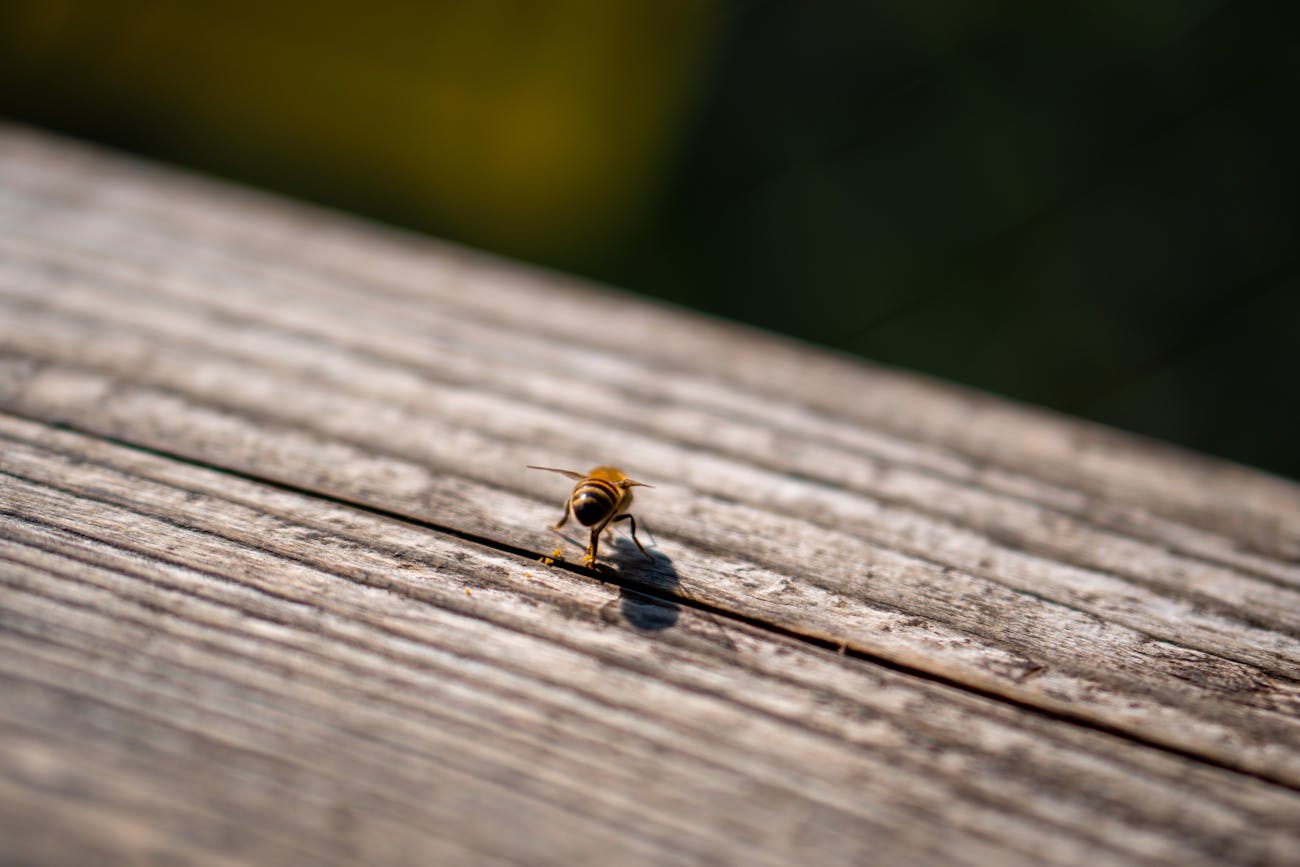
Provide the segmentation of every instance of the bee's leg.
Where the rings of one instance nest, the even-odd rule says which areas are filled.
[[[555,525],[553,525],[551,529],[558,530],[562,528],[569,518],[571,506],[571,498],[566,498],[564,505],[564,512],[559,522]]]
[[[629,513],[625,513],[614,518],[613,521],[618,521],[627,520],[630,522],[631,536],[634,542],[643,555],[652,562],[656,559],[648,553],[637,537],[636,532],[636,522],[634,517]]]
[[[597,562],[596,560],[600,533],[604,528],[604,523],[591,531],[590,541],[583,558],[583,564],[596,569]]]

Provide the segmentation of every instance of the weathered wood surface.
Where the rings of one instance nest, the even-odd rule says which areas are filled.
[[[1279,479],[462,252],[9,129],[0,139],[0,837],[12,859],[44,863],[172,857],[207,862],[585,862],[1300,863],[1300,489]],[[637,512],[658,559],[646,565],[629,543],[610,544],[607,580],[569,564],[541,565],[567,483],[523,465],[585,466],[612,461],[657,487],[639,494]]]

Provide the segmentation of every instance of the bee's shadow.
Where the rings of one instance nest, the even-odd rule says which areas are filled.
[[[679,577],[671,559],[659,553],[654,554],[654,563],[649,562],[629,539],[618,536],[611,540],[612,546],[617,552],[614,557],[621,572],[649,586],[675,595],[681,590]],[[638,630],[657,632],[672,628],[680,618],[681,606],[674,602],[622,587],[619,596],[620,613],[627,623]]]

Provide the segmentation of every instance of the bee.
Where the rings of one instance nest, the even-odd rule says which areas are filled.
[[[529,465],[529,468],[558,473],[578,481],[564,504],[564,515],[552,529],[558,530],[564,526],[571,514],[583,525],[591,528],[590,541],[583,558],[584,565],[595,566],[600,534],[610,524],[624,520],[629,521],[633,540],[642,554],[652,561],[654,557],[647,552],[636,536],[636,519],[628,512],[633,500],[631,488],[637,486],[654,487],[648,484],[630,479],[620,470],[611,466],[600,466],[592,469],[586,475],[570,470]]]

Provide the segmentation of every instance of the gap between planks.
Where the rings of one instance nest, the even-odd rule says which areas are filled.
[[[960,573],[969,572],[981,580],[986,580],[1000,586],[1013,589],[1023,598],[1036,600],[1056,606],[1059,611],[1075,613],[1090,614],[1087,610],[1079,608],[1076,604],[1067,599],[1057,599],[1043,593],[1042,588],[1036,589],[1024,587],[1018,587],[1014,584],[1005,582],[1002,576],[985,574],[990,570],[984,568],[984,564],[980,564],[972,573],[970,564],[963,566],[952,563],[944,564],[931,558],[920,557],[912,546],[905,545],[897,548],[897,540],[893,540],[892,546],[890,540],[881,540],[874,537],[869,540],[873,547],[881,547],[885,548],[896,547],[899,554],[919,563],[923,562],[932,567],[931,571],[937,574],[950,575],[954,568]],[[281,419],[277,412],[279,407],[272,407],[259,404],[255,405],[237,402],[230,404],[219,402],[211,405],[224,407],[246,419],[252,419],[262,422],[275,422],[277,427],[302,423],[301,419],[296,420],[292,417],[287,421]],[[120,364],[107,364],[108,372],[101,375],[108,377],[102,381],[109,389],[115,389],[124,385],[130,385],[131,381],[130,374],[142,372],[135,370],[134,366],[128,364],[124,369]],[[327,431],[317,431],[313,428],[316,433],[333,441],[343,442],[353,447],[363,449],[370,454],[376,454],[375,444],[371,442],[362,442],[349,433],[340,434],[332,428]],[[212,401],[211,395],[195,397],[183,388],[176,392],[176,383],[166,384],[160,386],[151,377],[147,377],[151,383],[149,389],[155,392],[170,394],[174,393],[176,397],[191,400],[198,400],[201,404],[206,399],[209,405]],[[27,414],[45,417],[66,418],[84,418],[80,411],[83,407],[79,404],[50,410],[50,413],[33,412]],[[422,454],[399,447],[395,448],[391,445],[381,453],[384,456],[408,462],[412,461],[427,465],[428,461],[412,456]],[[105,433],[113,431],[129,430],[133,429],[131,425],[123,425],[121,416],[115,421],[110,418],[105,423],[98,426],[98,432]],[[1194,645],[1182,645],[1186,647],[1193,647],[1199,654],[1216,657],[1220,659],[1224,658],[1221,648],[1205,647],[1203,640],[1198,648]],[[1260,770],[1266,774],[1272,772],[1276,766],[1269,757],[1265,756],[1261,760],[1253,762],[1251,769]],[[1039,669],[1029,660],[1024,660],[1025,664],[1009,676],[1013,679],[1024,676]],[[506,491],[501,485],[501,480],[494,478],[484,478],[476,476],[476,481],[498,491]],[[1133,626],[1126,622],[1121,624],[1148,638],[1160,638],[1160,636],[1143,630],[1141,626]],[[1054,704],[1057,711],[1069,715],[1072,709],[1067,706],[1070,702],[1062,701]],[[1291,675],[1289,671],[1276,671],[1268,668],[1272,672],[1275,680],[1286,679]],[[1183,741],[1183,736],[1182,732],[1186,731],[1186,727],[1180,727],[1174,741],[1176,750]],[[149,440],[155,445],[164,443],[161,448],[166,448],[165,444],[170,440],[166,437],[160,438],[156,435]],[[837,632],[834,623],[829,623],[829,628],[822,631],[824,635],[836,636]],[[345,484],[341,489],[345,496],[356,493],[356,488]],[[1033,704],[1045,690],[1037,689],[1037,695],[1032,695],[1025,700]],[[79,359],[70,363],[80,370],[87,359]],[[36,329],[34,333],[48,337],[51,333],[49,329]],[[1183,680],[1180,669],[1168,673],[1181,679],[1173,683],[1178,683]],[[1269,741],[1257,741],[1258,744],[1262,744],[1261,749],[1272,749]],[[489,526],[496,526],[490,522],[478,522],[479,530]],[[246,467],[251,466],[255,468],[261,466],[255,461],[249,464],[246,460],[243,465]],[[399,501],[397,508],[407,508],[411,503]],[[44,354],[34,349],[34,358],[44,358]],[[1017,683],[1008,681],[1008,687],[1015,690]],[[158,344],[151,347],[151,353],[157,352],[159,348]],[[1259,662],[1252,663],[1248,662],[1244,664],[1258,668]],[[1176,661],[1180,666],[1184,663],[1183,657],[1179,657]],[[1102,616],[1106,612],[1091,612],[1095,616]],[[810,507],[810,503],[805,503],[799,508],[806,509]],[[1236,767],[1231,760],[1226,760],[1225,764]],[[824,528],[827,525],[823,522],[813,522]],[[375,502],[374,498],[362,498],[368,502]],[[717,483],[717,478],[713,478],[708,484],[713,484]],[[105,341],[101,339],[96,341],[97,347]],[[127,380],[122,379],[123,372],[128,374]],[[1291,777],[1289,782],[1296,783],[1297,778]],[[198,454],[203,455],[204,449],[198,449]],[[1104,718],[1100,721],[1103,726],[1107,725]],[[332,400],[339,395],[333,394],[329,397]],[[322,407],[321,412],[326,413],[328,408]],[[996,537],[990,536],[990,541],[997,541]],[[841,561],[848,562],[847,558],[839,557]],[[819,491],[819,495],[825,495],[827,491]],[[118,332],[114,331],[112,336],[117,338]],[[127,358],[135,358],[137,355],[131,354]],[[388,503],[387,498],[380,498],[383,502]],[[799,568],[799,566],[788,566],[784,568]],[[1006,676],[1004,672],[999,672],[998,676]],[[1002,695],[1007,695],[1006,691],[996,693]],[[908,659],[916,659],[915,653]],[[722,502],[723,498],[717,496],[718,501]],[[1194,615],[1196,611],[1190,611],[1189,615]],[[788,604],[779,602],[773,602],[773,604]],[[33,405],[40,406],[39,400]],[[763,501],[753,505],[763,505]],[[877,517],[887,517],[886,513]],[[877,604],[890,604],[877,601]],[[895,607],[889,610],[902,610]],[[132,422],[139,420],[131,417]],[[685,515],[685,509],[679,511]],[[112,355],[110,360],[117,357]],[[452,458],[459,459],[459,455]],[[729,500],[727,502],[741,502]],[[789,512],[782,512],[788,516]],[[809,624],[805,623],[801,625],[807,626]],[[906,659],[902,664],[907,664]],[[1036,691],[1031,688],[1031,693]],[[56,365],[50,369],[56,369]],[[1284,608],[1276,610],[1288,610]],[[772,616],[770,610],[768,616]],[[1186,622],[1182,626],[1187,627]],[[1249,670],[1243,673],[1249,674]],[[1166,744],[1171,740],[1165,740]],[[1229,747],[1232,741],[1228,741]],[[219,321],[225,322],[224,318]],[[696,538],[695,543],[700,541]],[[953,671],[949,670],[950,676]],[[88,426],[83,424],[83,428]],[[502,456],[497,454],[497,458]],[[115,305],[112,309],[116,309]]]
[[[806,633],[770,621],[695,598],[684,591],[626,577],[615,570],[604,568],[596,570],[557,558],[551,567],[639,594],[660,603],[681,605],[714,617],[722,618],[829,652],[985,699],[1050,720],[1112,737],[1134,745],[1273,785],[1283,790],[1300,793],[1299,786],[1190,750],[1153,740],[1091,718],[1047,708],[930,671],[855,648],[846,643]],[[35,424],[84,436],[165,460],[279,490],[461,540],[466,543],[529,560],[541,559],[544,553],[412,515],[265,476],[231,468],[81,428],[66,422],[51,422],[10,412],[13,417]]]
[[[62,533],[110,547],[131,559],[125,561],[93,559],[113,571],[152,584],[160,575],[144,576],[137,555],[178,573],[200,568],[201,574],[211,574],[209,558],[233,542],[233,551],[250,552],[257,563],[263,553],[289,564],[289,571],[256,569],[254,575],[244,575],[245,553],[226,564],[232,580],[221,583],[240,587],[237,617],[247,610],[243,590],[253,590],[256,596],[272,595],[274,608],[301,631],[301,640],[314,647],[313,660],[334,660],[336,650],[347,653],[354,649],[382,651],[383,698],[395,698],[417,685],[403,676],[398,681],[408,689],[392,691],[388,664],[394,661],[417,662],[411,652],[419,650],[421,679],[434,676],[423,650],[449,649],[459,661],[472,657],[496,666],[510,657],[510,670],[537,680],[547,706],[567,713],[574,698],[601,722],[600,743],[620,744],[629,734],[641,741],[643,731],[672,725],[669,742],[652,739],[652,757],[660,755],[659,748],[671,744],[675,751],[697,735],[713,746],[692,750],[690,755],[710,757],[718,747],[731,756],[732,725],[744,721],[746,751],[740,755],[745,766],[771,755],[775,761],[793,760],[799,780],[800,792],[833,769],[828,778],[841,781],[839,767],[861,753],[883,762],[866,777],[855,777],[847,799],[834,802],[852,805],[871,800],[862,786],[887,795],[890,806],[903,779],[894,779],[879,791],[870,785],[904,766],[921,771],[921,778],[905,778],[922,786],[928,797],[926,815],[931,828],[938,817],[955,832],[948,810],[962,814],[977,794],[981,804],[991,797],[1003,812],[992,817],[996,840],[1036,833],[1036,848],[1018,850],[1034,854],[1030,863],[1042,863],[1064,835],[1076,843],[1072,863],[1095,863],[1097,852],[1092,847],[1081,850],[1094,857],[1082,858],[1077,847],[1103,844],[1101,850],[1115,854],[1109,844],[1122,840],[1133,844],[1131,853],[1141,853],[1147,843],[1171,853],[1188,846],[1201,854],[1228,852],[1221,830],[1216,838],[1206,828],[1220,829],[1219,816],[1230,812],[1236,836],[1230,845],[1238,852],[1246,845],[1278,853],[1286,851],[1282,830],[1294,828],[1296,795],[1218,769],[1194,764],[1088,731],[1070,727],[883,669],[839,660],[833,655],[787,640],[779,640],[747,627],[735,631],[741,650],[698,633],[703,622],[691,612],[694,626],[669,631],[661,641],[642,641],[609,617],[596,614],[610,594],[598,584],[568,571],[556,573],[554,582],[543,582],[541,594],[527,593],[524,607],[515,606],[513,616],[500,617],[506,608],[465,602],[453,583],[433,587],[424,580],[405,581],[385,574],[414,560],[471,580],[489,559],[518,568],[514,558],[429,534],[420,528],[317,500],[117,446],[13,419],[18,434],[12,438],[56,460],[49,463],[18,460],[16,478],[43,479],[22,484],[55,493],[62,506],[44,497],[38,502],[29,500],[25,521],[56,514]],[[516,639],[533,640],[588,659],[578,661],[578,678],[553,679],[555,657],[547,664],[521,661],[533,658],[532,648],[523,655],[475,652],[462,642],[473,632],[451,626],[444,618],[394,621],[388,616],[410,599],[433,604],[431,609],[468,622],[503,626]],[[630,687],[640,696],[647,679],[678,690],[672,702],[658,706],[642,702],[609,704],[612,675],[615,695]],[[419,638],[396,656],[349,628],[342,632],[329,616],[319,620],[318,614],[343,615],[347,623],[361,623],[386,637]],[[706,715],[714,724],[695,729],[697,713],[718,700],[744,713],[720,727],[713,712]],[[769,723],[794,727],[819,741],[800,741],[798,750],[776,749],[791,732],[773,730]],[[766,679],[775,674],[783,686],[767,700],[756,700],[754,676]],[[151,594],[140,600],[133,592],[128,597],[144,605],[145,625],[157,626],[158,598]],[[897,695],[897,690],[942,698],[942,704],[903,702],[879,694]],[[563,608],[560,622],[535,619],[531,614],[539,603]],[[966,839],[960,849],[962,857],[949,857],[939,863],[1007,861],[973,855]],[[602,638],[592,642],[591,623],[605,620],[597,629],[624,644],[616,654]],[[957,786],[941,795],[937,809],[930,786],[935,775]],[[1156,791],[1142,783],[1147,774],[1131,775],[1140,768],[1158,770],[1163,788]],[[1253,814],[1253,820],[1242,826],[1241,809],[1253,802],[1259,806],[1276,805],[1270,812]],[[169,623],[178,616],[185,623],[198,622],[191,607],[182,616],[173,605],[163,605]],[[1165,836],[1153,838],[1133,816],[1145,817],[1165,828]],[[611,712],[623,721],[617,737],[610,739],[604,725]],[[983,718],[1002,721],[1000,735],[981,725],[972,734],[972,724]],[[1099,788],[1097,776],[1122,766],[1121,777],[1109,776],[1112,788]],[[321,585],[307,572],[327,581],[340,581],[335,593],[320,595]],[[425,706],[424,689],[416,688],[402,703]],[[1086,755],[1062,755],[1059,750],[1065,745],[1087,745]],[[838,745],[839,758],[825,762],[826,737]],[[161,533],[158,542],[120,537],[124,529],[131,535]],[[378,559],[362,555],[354,569],[341,567],[368,548]],[[517,596],[522,586],[501,584],[492,588]],[[674,663],[665,667],[661,648],[672,646]],[[442,551],[431,561],[414,552],[428,548]],[[331,663],[321,670],[335,683],[338,666]],[[160,664],[175,658],[161,648],[153,659]],[[159,633],[189,642],[193,639],[168,628]],[[96,581],[92,583],[118,598],[120,589]],[[902,727],[893,733],[878,726],[887,719]],[[1062,825],[1063,815],[1076,816],[1080,809],[1088,816]],[[517,701],[495,702],[490,707],[517,709]],[[442,676],[420,682],[425,688],[444,683]],[[789,695],[784,686],[812,691],[802,696]],[[186,541],[174,556],[177,542],[196,532],[200,537]],[[300,612],[281,610],[284,602],[304,608]],[[83,538],[77,530],[88,519],[92,525]],[[897,750],[901,743],[916,744],[921,750]],[[319,510],[315,517],[304,520],[301,510]],[[240,636],[247,630],[222,618]],[[908,801],[919,793],[909,782],[911,796],[897,795]],[[242,664],[235,672],[239,683],[245,682]],[[226,505],[241,511],[253,510],[251,515],[225,511]],[[463,682],[481,682],[481,670]],[[870,707],[884,716],[861,716]],[[684,715],[677,710],[679,700],[689,705]],[[286,530],[284,537],[267,531],[270,527]],[[644,789],[638,788],[637,805],[644,803]],[[1171,863],[1191,863],[1170,853]],[[48,448],[50,439],[62,444],[57,450]],[[802,658],[803,662],[790,669],[789,660]],[[291,678],[290,683],[297,695],[298,678]],[[564,692],[558,698],[551,693],[558,686]],[[916,852],[910,852],[909,863],[917,863]],[[862,841],[860,825],[853,839]],[[263,524],[261,517],[274,519],[271,525]],[[222,591],[223,602],[235,598]],[[883,819],[870,809],[872,821]],[[204,665],[187,671],[206,672]],[[1116,837],[1116,816],[1122,827]],[[1059,782],[1064,792],[1055,798]],[[1008,809],[1016,820],[1006,821]],[[198,585],[184,581],[191,591]],[[568,599],[578,604],[570,611]],[[117,629],[105,632],[111,639]],[[744,815],[753,813],[747,803]],[[1190,841],[1200,841],[1198,851]]]

